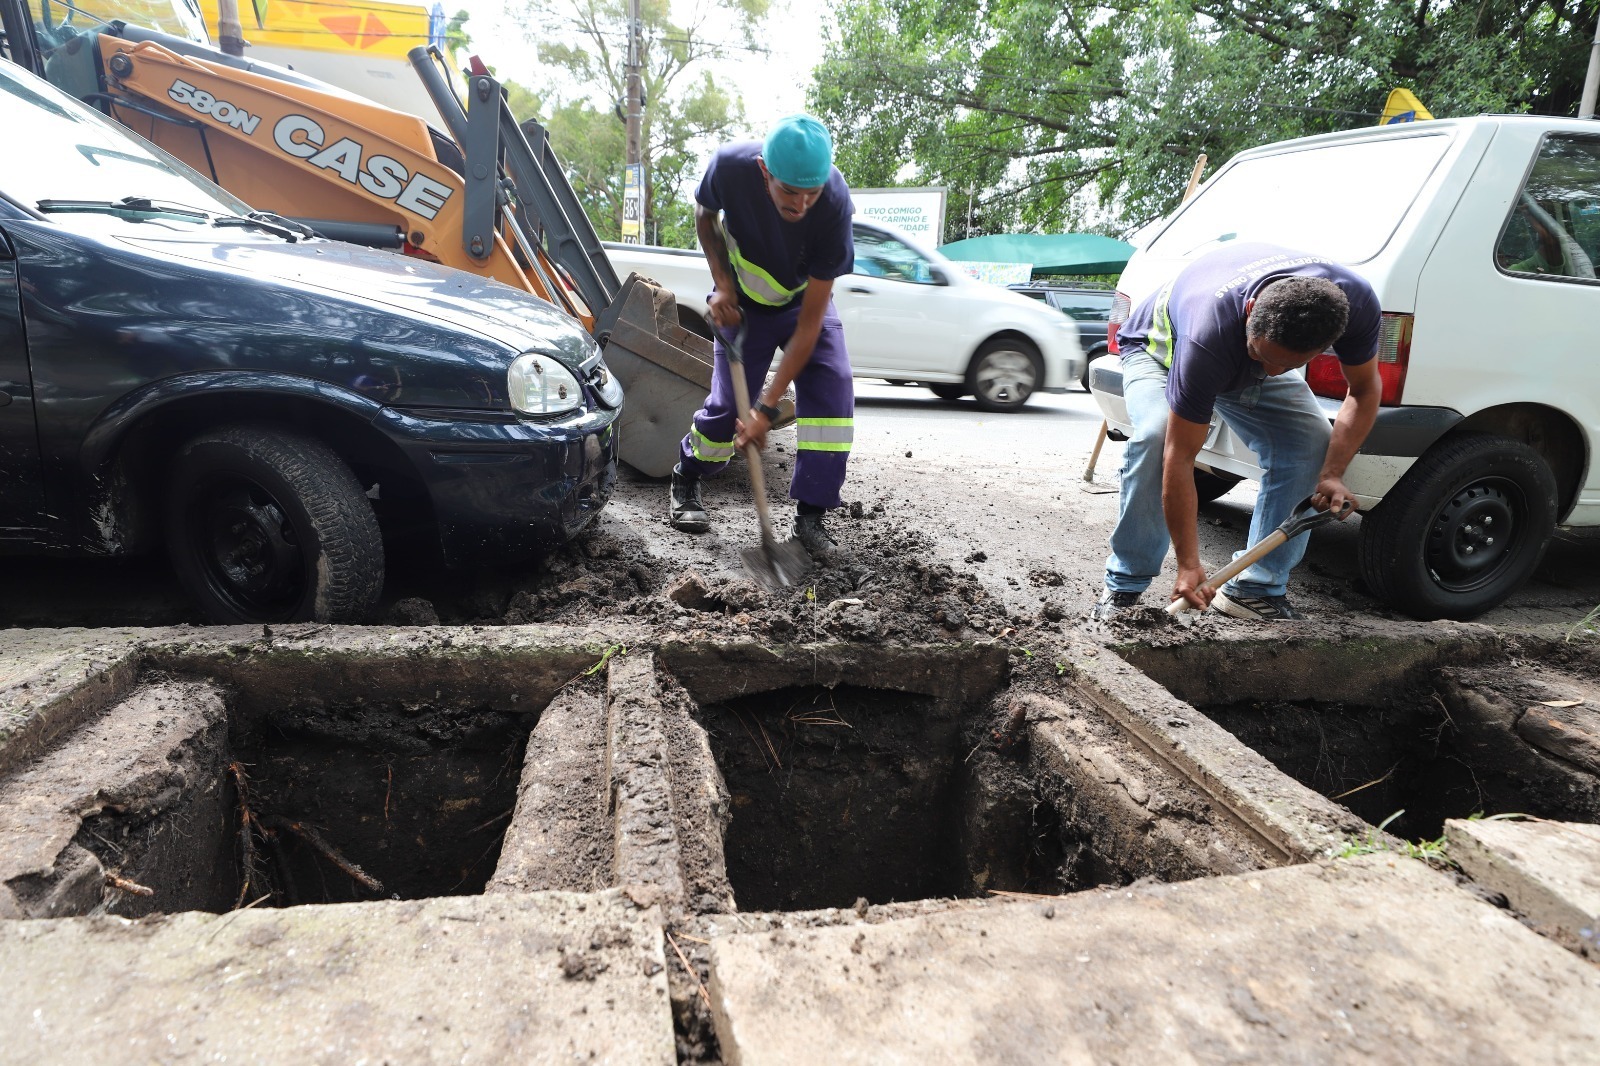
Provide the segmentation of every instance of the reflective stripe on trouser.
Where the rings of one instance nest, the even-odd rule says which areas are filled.
[[[796,500],[820,507],[838,507],[853,433],[854,386],[840,322],[830,303],[812,357],[795,382],[798,443],[789,495]],[[735,434],[735,404],[723,340],[716,342],[711,392],[680,445],[680,462],[685,473],[695,477],[713,476],[727,466],[727,458],[707,459],[697,453],[697,447],[721,447],[716,442],[731,441]],[[748,332],[744,344],[744,366],[752,400],[759,396],[777,348],[791,338],[799,316],[799,306],[773,314],[747,313]]]
[[[1159,572],[1170,547],[1162,503],[1163,451],[1170,410],[1165,393],[1169,373],[1148,350],[1127,349],[1122,356],[1124,402],[1133,431],[1124,447],[1118,520],[1111,535],[1104,584],[1113,591],[1143,592]],[[1315,488],[1331,434],[1328,420],[1301,376],[1285,374],[1216,398],[1215,410],[1257,456],[1264,472],[1245,545],[1255,544],[1285,520],[1296,505]],[[1302,559],[1310,538],[1301,535],[1278,548],[1227,583],[1227,592],[1247,596],[1284,596],[1290,571]]]

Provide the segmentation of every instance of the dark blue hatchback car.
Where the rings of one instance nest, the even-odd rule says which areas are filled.
[[[376,605],[384,578],[384,532],[424,529],[449,564],[488,563],[529,555],[567,540],[595,518],[614,484],[621,390],[581,324],[525,292],[413,258],[314,238],[290,222],[257,213],[179,162],[17,67],[0,61],[0,115],[13,150],[0,156],[0,551],[118,556],[165,548],[187,588],[214,621],[359,621]]]

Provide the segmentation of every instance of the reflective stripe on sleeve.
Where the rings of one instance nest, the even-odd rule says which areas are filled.
[[[694,457],[701,461],[711,463],[725,463],[731,460],[735,452],[734,441],[720,442],[711,440],[701,433],[697,427],[691,427],[691,447]]]
[[[1171,369],[1174,356],[1174,346],[1173,333],[1168,307],[1173,282],[1169,282],[1160,292],[1155,308],[1147,342],[1147,349],[1165,368]]]
[[[853,418],[798,418],[797,423],[797,450],[849,452],[853,441]]]

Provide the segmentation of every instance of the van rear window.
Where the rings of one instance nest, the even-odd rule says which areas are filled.
[[[1393,137],[1284,152],[1240,162],[1201,189],[1185,210],[1149,247],[1150,253],[1180,259],[1209,249],[1224,241],[1264,241],[1297,248],[1343,262],[1364,262],[1381,252],[1453,140],[1449,132],[1403,137]]]

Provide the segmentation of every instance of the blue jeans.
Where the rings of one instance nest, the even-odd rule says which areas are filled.
[[[1256,455],[1264,472],[1246,544],[1254,544],[1278,527],[1315,488],[1331,435],[1330,423],[1302,377],[1293,373],[1264,378],[1259,384],[1216,397],[1215,410]],[[1133,350],[1123,355],[1123,390],[1127,412],[1134,431],[1125,448],[1121,472],[1120,509],[1106,565],[1106,587],[1114,591],[1143,592],[1160,571],[1170,544],[1162,506],[1162,477],[1164,442],[1170,411],[1166,398],[1167,369],[1145,351]],[[1289,573],[1305,554],[1307,537],[1295,537],[1235,577],[1224,588],[1230,596],[1284,596]]]

